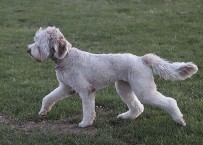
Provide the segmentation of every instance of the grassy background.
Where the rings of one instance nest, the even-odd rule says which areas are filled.
[[[203,101],[202,97],[203,79],[203,74],[201,71],[203,68],[203,43],[202,32],[203,30],[201,0],[101,0],[34,0],[0,0],[0,107],[0,116],[3,116],[12,121],[8,121],[0,124],[0,145],[19,144],[93,144],[116,144],[167,145],[180,145],[203,144]],[[145,111],[140,117],[135,120],[119,120],[115,118],[118,114],[128,109],[115,92],[115,89],[111,86],[97,93],[96,106],[97,117],[92,128],[98,130],[93,135],[81,133],[82,129],[75,133],[69,131],[61,132],[57,129],[51,129],[48,127],[35,126],[28,130],[23,130],[14,126],[29,122],[39,122],[48,121],[47,123],[56,125],[60,124],[62,119],[66,124],[72,124],[79,123],[82,116],[81,101],[78,96],[57,103],[47,117],[43,119],[39,118],[37,114],[41,106],[41,101],[44,96],[54,89],[58,85],[55,76],[54,63],[50,61],[41,64],[34,61],[30,58],[26,52],[27,44],[32,42],[35,33],[40,26],[45,27],[54,25],[59,27],[69,41],[77,48],[94,53],[122,53],[127,52],[140,55],[151,52],[172,61],[192,61],[199,66],[199,72],[191,79],[180,82],[171,82],[156,78],[156,81],[159,91],[168,96],[174,97],[177,101],[185,117],[187,123],[187,127],[181,127],[175,124],[169,115],[163,111],[150,106],[145,106]]]

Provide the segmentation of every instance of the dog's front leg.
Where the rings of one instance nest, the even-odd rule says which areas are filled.
[[[90,92],[89,90],[81,93],[79,93],[79,94],[82,100],[83,112],[83,118],[81,122],[79,123],[79,127],[87,127],[93,124],[93,122],[96,116],[95,107],[95,92],[94,90]]]
[[[42,102],[42,106],[41,109],[38,114],[41,116],[46,116],[49,111],[51,111],[52,106],[58,101],[60,100],[64,100],[63,99],[72,95],[75,94],[75,91],[71,89],[72,88],[66,86],[60,85],[59,87],[54,90],[49,94],[43,98]]]

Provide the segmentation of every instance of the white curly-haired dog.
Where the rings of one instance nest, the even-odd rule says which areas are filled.
[[[76,93],[78,93],[82,100],[83,112],[83,118],[78,127],[86,127],[92,125],[96,115],[95,110],[95,97],[96,91],[101,89],[113,83],[115,83],[117,93],[120,95],[121,99],[125,102],[129,109],[127,112],[118,115],[118,118],[129,119],[127,118],[133,119],[137,118],[144,110],[144,106],[141,104],[148,104],[156,106],[168,112],[177,123],[184,126],[186,125],[181,112],[177,105],[176,99],[171,98],[163,95],[157,91],[153,76],[153,73],[157,74],[166,80],[184,80],[190,77],[198,71],[198,69],[196,65],[190,62],[185,63],[183,62],[176,62],[172,63],[165,60],[154,54],[147,54],[142,57],[131,54],[94,54],[80,50],[72,46],[64,37],[58,28],[54,27],[48,27],[45,29],[39,29],[36,33],[33,44],[28,45],[27,51],[36,61],[42,62],[51,59],[56,62],[56,75],[59,82],[59,87],[43,98],[42,105],[39,115],[43,116],[47,114],[55,103]]]

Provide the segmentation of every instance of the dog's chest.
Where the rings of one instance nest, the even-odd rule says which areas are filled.
[[[56,69],[55,68],[56,74],[56,76],[59,82],[64,82],[62,83],[67,84],[67,81],[70,76],[71,78],[71,75],[66,72],[63,68],[59,67]]]

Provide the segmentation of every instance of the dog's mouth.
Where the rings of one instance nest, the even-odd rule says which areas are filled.
[[[42,62],[42,61],[38,59],[34,59],[38,62]]]
[[[30,53],[28,54],[32,57],[31,58],[38,62],[41,62],[41,60],[37,58],[33,57]]]
[[[38,58],[36,58],[32,55],[31,50],[31,48],[28,47],[27,52],[31,57],[33,59],[37,61],[37,62],[41,62],[42,61]]]

